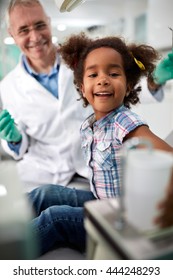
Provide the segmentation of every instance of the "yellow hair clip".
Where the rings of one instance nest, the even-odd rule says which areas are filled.
[[[131,51],[131,53],[135,62],[141,70],[145,70],[145,67],[143,63],[135,58],[132,53]]]

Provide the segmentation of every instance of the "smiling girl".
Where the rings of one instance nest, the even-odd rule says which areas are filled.
[[[122,169],[120,152],[123,145],[126,140],[133,137],[144,137],[153,143],[154,148],[161,149],[169,152],[173,152],[172,148],[151,132],[146,122],[139,116],[130,110],[130,105],[135,104],[139,102],[138,94],[140,93],[140,87],[136,86],[142,76],[152,77],[155,62],[158,56],[156,51],[151,47],[144,45],[127,45],[122,39],[115,37],[108,37],[100,39],[92,40],[83,34],[76,36],[72,36],[63,44],[59,50],[65,62],[74,71],[74,82],[83,101],[85,107],[90,103],[94,110],[94,113],[84,121],[81,127],[81,132],[82,146],[85,156],[87,165],[90,171],[90,190],[82,190],[75,188],[64,187],[57,185],[45,185],[35,189],[29,193],[29,197],[34,209],[35,217],[32,222],[33,229],[37,232],[41,246],[41,251],[42,255],[56,244],[69,246],[69,245],[80,250],[85,250],[86,238],[86,234],[84,226],[84,204],[88,201],[113,197],[118,197],[120,193],[120,174]],[[169,193],[166,198],[159,206],[163,214],[156,218],[155,222],[164,227],[173,224],[172,214],[173,210],[173,189],[171,184],[169,189]]]
[[[82,146],[90,173],[90,182],[91,190],[97,198],[107,198],[119,195],[120,191],[121,166],[120,161],[121,160],[120,151],[125,141],[133,137],[142,137],[149,140],[153,145],[154,148],[172,152],[173,150],[168,144],[151,132],[147,123],[139,116],[130,110],[130,105],[138,103],[139,99],[138,95],[142,89],[137,85],[141,77],[144,76],[151,78],[158,58],[158,53],[150,46],[133,44],[127,45],[124,40],[118,37],[108,37],[96,39],[87,38],[83,32],[79,35],[72,36],[61,47],[60,52],[65,62],[74,71],[74,82],[84,103],[84,106],[91,105],[94,110],[94,114],[84,121],[81,127],[81,132]]]

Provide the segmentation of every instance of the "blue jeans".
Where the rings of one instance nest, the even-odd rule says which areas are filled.
[[[83,207],[85,202],[90,200],[94,200],[95,198],[92,192],[64,187],[57,185],[44,185],[35,189],[28,194],[30,202],[32,203],[35,214],[35,218],[31,221],[34,231],[38,237],[40,244],[40,253],[43,254],[51,249],[54,245],[63,246],[72,246],[81,251],[85,251],[85,241],[86,235],[83,222],[84,214],[84,209]]]

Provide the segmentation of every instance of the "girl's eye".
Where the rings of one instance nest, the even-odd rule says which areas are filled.
[[[91,73],[93,74],[90,74],[87,76],[93,78],[97,76],[97,74],[95,73]]]
[[[110,73],[109,75],[113,77],[115,77],[119,76],[119,74],[114,72],[115,73]]]

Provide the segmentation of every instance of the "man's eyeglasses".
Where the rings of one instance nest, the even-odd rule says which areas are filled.
[[[19,37],[23,37],[27,36],[30,32],[30,31],[34,30],[40,32],[38,31],[42,31],[48,28],[48,24],[45,22],[39,22],[35,23],[32,27],[26,26],[24,26],[20,28],[19,29],[16,35]]]

